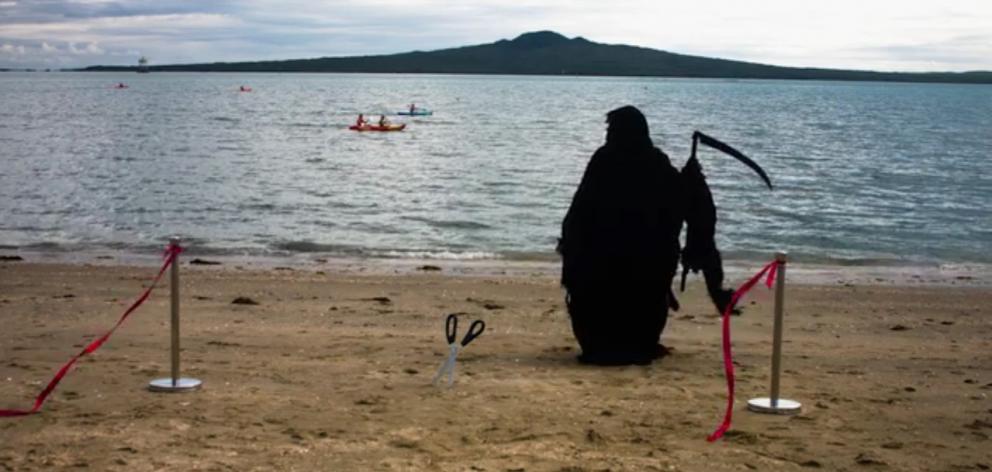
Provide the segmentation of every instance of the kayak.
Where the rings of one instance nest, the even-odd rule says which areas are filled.
[[[385,126],[373,125],[362,125],[364,126],[353,125],[349,126],[349,130],[362,131],[400,131],[405,128],[406,124],[389,124]]]
[[[416,109],[412,112],[407,110],[397,112],[398,115],[413,116],[429,116],[433,114],[433,111],[426,109]]]

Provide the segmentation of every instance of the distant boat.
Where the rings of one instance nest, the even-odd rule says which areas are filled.
[[[408,109],[397,112],[397,115],[414,116],[428,116],[433,115],[433,111],[425,108],[416,107],[416,104],[410,104]]]
[[[137,73],[147,73],[149,72],[148,65],[148,59],[143,56],[139,59],[138,64]]]
[[[402,111],[397,112],[397,115],[412,116],[428,116],[433,115],[433,111],[431,110],[418,108],[412,111],[408,110]]]

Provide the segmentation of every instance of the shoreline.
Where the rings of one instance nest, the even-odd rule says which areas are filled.
[[[245,255],[183,254],[180,259],[182,266],[194,265],[221,270],[293,270],[342,274],[403,275],[422,273],[471,277],[538,277],[557,278],[560,273],[560,261],[543,259],[475,258],[462,259],[342,256],[308,252],[286,255]],[[992,265],[980,264],[873,265],[809,263],[790,261],[788,268],[789,282],[810,285],[852,284],[864,285],[992,287]],[[20,249],[0,251],[0,259],[20,256],[21,260],[0,260],[0,263],[142,267],[157,266],[162,258],[157,254],[104,250],[78,251],[36,251]],[[767,261],[723,260],[728,286],[741,282],[774,258],[770,253]],[[701,274],[690,273],[687,280],[701,279]],[[681,265],[674,280],[677,284],[681,276]]]

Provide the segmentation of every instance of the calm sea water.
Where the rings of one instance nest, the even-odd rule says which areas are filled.
[[[738,147],[767,169],[777,187],[770,193],[752,172],[728,157],[707,150],[701,157],[720,210],[719,243],[730,259],[764,259],[774,249],[785,249],[804,261],[859,264],[992,264],[992,87],[967,85],[608,78],[326,74],[0,73],[0,250],[156,252],[168,235],[183,234],[198,253],[268,255],[302,253],[374,257],[551,259],[560,224],[589,156],[604,140],[606,111],[632,103],[647,114],[654,140],[680,167],[687,157],[692,130],[702,130]],[[358,133],[346,129],[358,114],[392,114],[411,102],[435,110],[434,117],[391,119],[409,124],[399,133]],[[252,93],[238,93],[241,84],[252,86]],[[126,81],[128,90],[110,87]]]

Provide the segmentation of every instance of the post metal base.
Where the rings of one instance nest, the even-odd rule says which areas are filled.
[[[801,412],[801,403],[791,400],[779,398],[773,406],[771,399],[766,397],[761,398],[755,398],[748,401],[748,409],[754,412],[772,414],[789,415]]]
[[[157,392],[184,392],[196,390],[200,388],[202,384],[201,380],[190,378],[178,378],[174,383],[172,378],[163,378],[151,381],[148,387],[150,391]]]

